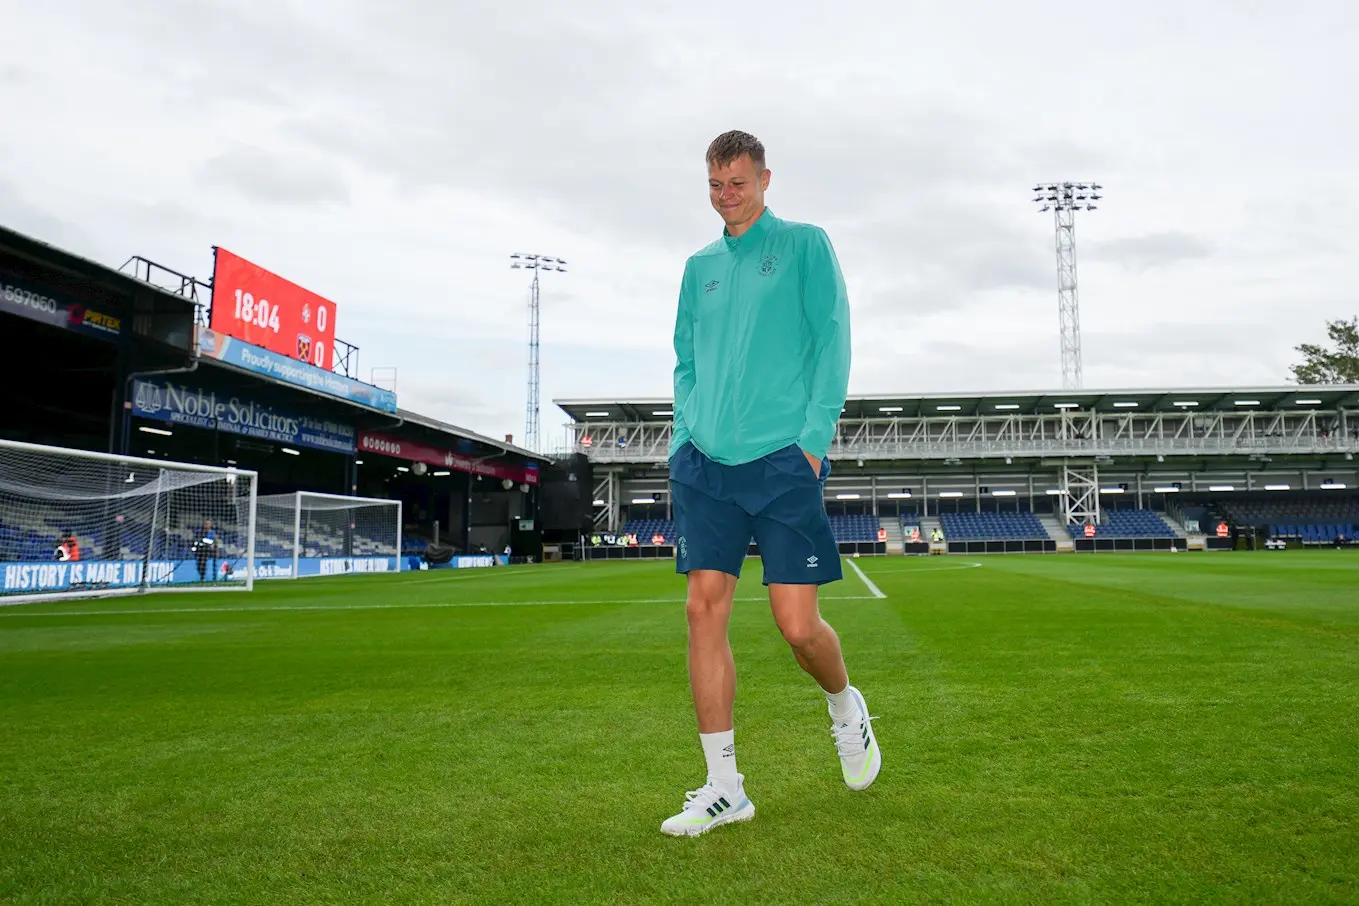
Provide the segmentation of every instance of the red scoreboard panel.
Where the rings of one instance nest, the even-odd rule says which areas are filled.
[[[214,330],[292,358],[310,363],[327,371],[331,370],[337,307],[334,303],[218,246],[215,257],[210,327]]]

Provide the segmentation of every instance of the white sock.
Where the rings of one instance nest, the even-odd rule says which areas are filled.
[[[850,691],[850,686],[847,681],[845,688],[837,693],[825,692],[831,716],[833,720],[839,723],[847,722],[859,716],[859,709],[857,700]]]
[[[738,782],[733,729],[724,732],[710,733],[700,733],[700,739],[706,760],[709,779],[718,781],[735,793]]]

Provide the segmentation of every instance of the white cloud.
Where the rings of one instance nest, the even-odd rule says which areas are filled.
[[[1098,179],[1107,189],[1099,211],[1078,215],[1086,383],[1110,386],[1283,380],[1295,344],[1318,333],[1322,319],[1353,315],[1359,275],[1359,178],[1351,162],[1359,128],[1347,112],[1359,67],[1351,50],[1359,19],[1353,4],[1316,2],[1307,11],[1214,2],[1106,7],[1071,2],[916,4],[836,9],[803,0],[743,18],[725,4],[528,3],[401,1],[390,4],[51,0],[8,10],[0,92],[8,140],[0,146],[0,221],[114,265],[139,253],[206,278],[213,244],[228,247],[338,302],[340,336],[362,347],[362,367],[398,366],[402,404],[492,435],[523,433],[527,280],[508,266],[511,251],[539,252],[569,259],[571,272],[543,279],[543,397],[668,393],[671,321],[682,260],[720,229],[706,203],[701,152],[715,133],[744,127],[765,139],[775,177],[769,203],[782,216],[825,224],[841,255],[855,310],[853,392],[1025,388],[1059,384],[1052,221],[1034,211],[1025,190],[1041,179]],[[545,432],[561,419],[547,403]]]

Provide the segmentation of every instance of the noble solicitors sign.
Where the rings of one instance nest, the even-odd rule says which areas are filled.
[[[140,417],[240,435],[279,443],[352,454],[355,449],[354,429],[351,425],[321,420],[298,414],[237,395],[229,395],[167,381],[137,380],[134,384],[133,413]]]

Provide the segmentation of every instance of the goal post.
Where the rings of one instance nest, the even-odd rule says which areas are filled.
[[[402,531],[402,501],[299,491],[293,493],[260,496],[258,503],[258,538],[257,569],[259,578],[283,578],[400,571]]]
[[[209,466],[0,440],[0,605],[43,600],[179,590],[248,590],[253,587],[257,476],[253,470]]]

